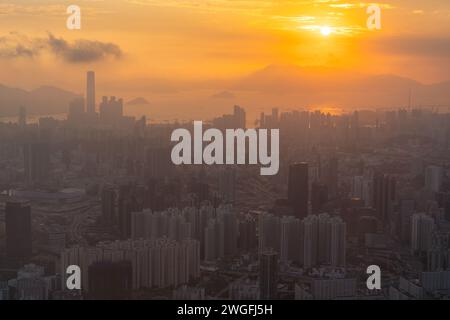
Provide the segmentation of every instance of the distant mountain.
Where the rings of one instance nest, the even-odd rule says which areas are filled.
[[[22,106],[26,107],[28,114],[54,114],[67,112],[69,103],[75,98],[80,97],[77,94],[54,87],[44,86],[31,91],[27,91],[22,89],[8,87],[0,84],[0,116],[13,116],[18,114],[18,110]]]
[[[352,107],[383,107],[400,106],[406,104],[411,91],[413,105],[430,105],[435,104],[450,105],[450,81],[427,85],[411,79],[390,74],[380,75],[369,75],[345,70],[317,67],[304,68],[293,65],[270,65],[247,76],[236,82],[230,89],[238,91],[250,91],[260,95],[270,95],[279,97],[280,104],[298,97],[299,104],[333,104]]]
[[[211,98],[216,99],[234,99],[235,97],[235,96],[232,92],[226,91],[222,91],[212,95]]]
[[[128,105],[147,105],[151,103],[149,101],[142,97],[140,97],[133,99],[126,103]]]

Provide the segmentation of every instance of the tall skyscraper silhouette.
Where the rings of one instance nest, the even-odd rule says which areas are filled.
[[[309,185],[308,184],[308,163],[297,163],[291,165],[289,169],[288,188],[288,198],[289,204],[293,207],[295,215],[300,218],[306,217],[308,213]]]
[[[5,208],[6,239],[6,253],[8,258],[22,259],[26,259],[31,256],[32,252],[31,223],[31,211],[30,207],[19,202],[7,202]]]
[[[132,266],[130,261],[109,262],[101,261],[89,266],[88,273],[89,271],[89,297],[94,300],[124,300],[129,299],[132,288]]]
[[[373,181],[373,198],[374,208],[376,209],[378,217],[382,222],[384,227],[386,222],[387,224],[393,212],[394,203],[396,199],[396,179],[389,175],[381,173],[375,173]]]
[[[94,114],[95,112],[95,72],[93,71],[88,71],[87,74],[87,84],[86,97],[87,113],[90,114]]]
[[[18,123],[20,128],[24,129],[26,127],[27,123],[27,114],[26,109],[23,105],[21,108],[20,106],[19,112]]]
[[[270,250],[263,252],[260,256],[260,267],[259,276],[260,298],[262,300],[272,300],[277,298],[278,274],[278,254],[274,251]]]
[[[234,118],[235,124],[233,125],[237,128],[246,128],[246,113],[244,109],[239,106],[235,105],[234,108]]]
[[[115,208],[116,194],[114,188],[113,188],[109,186],[105,186],[102,191],[101,197],[102,205],[102,217],[103,223],[108,224],[113,224],[115,221]]]
[[[48,143],[42,142],[32,142],[25,144],[23,149],[24,155],[24,165],[25,177],[28,183],[32,183],[37,182],[41,182],[47,178],[49,174],[50,168],[50,151]]]

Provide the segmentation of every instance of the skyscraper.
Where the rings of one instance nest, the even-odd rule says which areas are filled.
[[[69,123],[79,125],[82,123],[83,119],[85,105],[85,101],[83,97],[78,97],[80,98],[76,98],[69,103],[69,107],[68,120]]]
[[[311,197],[311,201],[312,213],[315,214],[319,213],[323,205],[327,202],[328,198],[328,188],[326,185],[322,184],[316,182],[312,184]]]
[[[223,230],[224,256],[234,256],[237,252],[238,228],[238,222],[236,213],[233,210],[232,206],[228,205],[229,206],[220,206],[217,210],[217,216],[223,225]]]
[[[219,171],[218,177],[218,181],[219,195],[224,203],[233,203],[236,198],[235,183],[236,185],[236,170],[233,168],[227,167]]]
[[[328,190],[329,195],[331,198],[336,197],[336,196],[338,192],[338,174],[339,162],[337,157],[335,156],[331,156],[328,160],[326,164],[324,169],[324,173],[325,177],[324,177]]]
[[[300,260],[305,268],[311,268],[317,264],[318,256],[318,244],[319,240],[318,227],[318,220],[319,220],[317,215],[311,215],[304,219],[301,224],[301,230],[303,237],[303,256]],[[328,231],[322,235],[328,237]]]
[[[432,241],[432,234],[435,227],[434,219],[431,217],[423,213],[421,213],[412,215],[411,224],[411,247],[412,251],[416,253],[420,253],[425,252],[431,249]]]
[[[373,186],[373,200],[374,208],[376,209],[378,218],[382,221],[384,228],[391,217],[395,200],[396,200],[396,181],[394,177],[382,173],[378,173],[374,175]]]
[[[244,109],[236,105],[234,107],[234,124],[235,128],[246,128],[246,113]]]
[[[308,176],[308,163],[297,163],[291,165],[289,169],[288,188],[288,198],[289,204],[293,207],[296,217],[302,218],[308,215],[308,201],[309,197]]]
[[[218,219],[210,219],[205,229],[205,236],[204,245],[205,247],[204,260],[209,261],[214,261],[224,256],[224,227],[223,222]]]
[[[258,240],[259,252],[261,253],[265,252],[269,250],[273,250],[279,252],[280,248],[280,218],[272,214],[267,213],[263,213],[258,215]]]
[[[278,254],[273,250],[263,252],[260,256],[259,286],[260,288],[260,300],[272,300],[277,298],[278,272]]]
[[[122,300],[129,299],[132,288],[132,264],[128,261],[108,262],[102,261],[91,265],[88,270],[89,274],[89,298],[97,300]]]
[[[20,128],[24,129],[26,126],[27,125],[27,121],[26,108],[22,106],[23,107],[20,107],[19,111],[18,124]]]
[[[330,253],[331,257],[331,265],[335,267],[345,267],[346,263],[346,223],[344,223],[340,217],[334,217],[330,219],[331,229],[331,249]]]
[[[107,294],[109,284],[104,282],[110,277],[101,277],[102,273],[110,273],[111,277],[118,276],[118,279],[112,279],[115,291],[118,287],[129,289],[128,282],[130,278],[122,276],[130,271],[126,265],[119,264],[124,260],[131,260],[131,289],[136,290],[143,288],[169,288],[177,287],[199,278],[200,274],[200,246],[198,241],[189,239],[178,242],[164,238],[151,240],[133,240],[106,242],[99,243],[94,247],[74,247],[64,250],[61,254],[61,262],[60,266],[62,271],[61,283],[64,287],[67,279],[65,271],[69,265],[79,265],[82,271],[82,289],[90,294],[90,289],[94,290],[93,295],[102,294]],[[106,263],[107,265],[102,265],[89,269],[96,263]],[[98,279],[91,279],[93,277]]]
[[[123,99],[117,99],[113,96],[109,99],[105,96],[104,96],[99,106],[100,121],[105,124],[109,124],[111,125],[115,124],[119,124],[123,117]]]
[[[449,223],[450,221],[450,199],[448,199],[445,203],[445,208],[444,206],[445,214],[445,218]]]
[[[427,190],[434,192],[439,192],[442,186],[444,178],[444,171],[442,167],[436,166],[428,166],[425,171],[425,186]]]
[[[87,82],[86,99],[87,105],[86,103],[87,109],[87,113],[90,114],[94,114],[95,112],[95,72],[93,71],[88,71],[87,74]]]
[[[116,193],[113,187],[109,186],[105,186],[102,191],[101,199],[102,203],[102,217],[103,223],[108,224],[110,224],[114,223],[115,217],[115,207]]]
[[[300,220],[294,217],[290,216],[286,216],[281,218],[280,225],[281,228],[280,233],[280,261],[286,264],[292,261],[300,263],[301,261],[300,256],[303,252],[302,248],[303,242],[303,235],[301,232],[300,224]]]
[[[344,267],[346,262],[346,224],[340,216],[331,217],[328,213],[323,213],[318,215],[311,215],[302,220],[301,225],[300,243],[303,249],[303,257],[301,261],[305,268],[310,268],[319,265],[330,265],[334,267]]]
[[[8,258],[26,259],[31,256],[32,252],[31,223],[31,210],[29,206],[19,202],[7,202],[5,208],[6,238],[6,253]]]
[[[29,182],[39,182],[47,178],[49,173],[50,165],[49,147],[48,143],[40,142],[36,142],[34,143],[26,143],[24,146],[24,163],[25,179]]]
[[[117,212],[118,216],[117,218],[118,220],[119,232],[122,239],[126,239],[130,238],[131,234],[131,213],[134,212],[139,211],[139,207],[137,203],[135,195],[133,194],[133,190],[132,186],[124,185],[119,188],[117,204],[118,208]]]

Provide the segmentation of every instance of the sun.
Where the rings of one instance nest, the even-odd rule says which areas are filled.
[[[332,30],[330,27],[326,26],[322,26],[320,29],[321,34],[324,36],[329,36],[331,34]]]

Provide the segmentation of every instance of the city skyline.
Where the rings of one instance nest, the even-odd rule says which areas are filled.
[[[448,300],[450,296],[450,62],[450,6],[448,0],[390,0],[380,3],[334,0],[78,0],[72,5],[56,0],[5,0],[0,5],[0,261],[0,302],[7,300],[153,300],[168,315],[213,317],[221,312],[214,305],[220,302],[223,315],[279,315],[281,301],[297,310],[305,304],[297,300]],[[169,309],[162,300],[176,300]],[[188,300],[206,300],[200,304]]]

